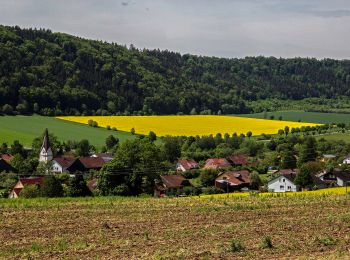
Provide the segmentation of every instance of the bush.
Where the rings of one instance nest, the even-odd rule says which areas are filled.
[[[62,197],[63,195],[63,188],[59,180],[53,175],[48,175],[44,177],[43,183],[40,190],[41,190],[41,195],[44,197]]]
[[[270,236],[267,236],[263,237],[262,241],[261,246],[263,249],[270,248],[272,248],[273,247],[272,240]]]
[[[106,128],[107,130],[111,130],[111,129],[110,125],[107,125]]]
[[[209,195],[214,194],[218,194],[225,193],[225,191],[221,189],[214,187],[208,187],[203,189],[203,194]]]
[[[40,195],[40,190],[38,186],[36,185],[25,185],[20,194],[21,197],[26,198],[32,198],[39,197]]]
[[[230,250],[232,252],[239,252],[244,251],[244,247],[239,240],[235,239],[231,241]]]

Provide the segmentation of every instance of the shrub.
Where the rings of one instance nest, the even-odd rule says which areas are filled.
[[[239,240],[235,239],[234,238],[231,242],[230,247],[230,251],[233,252],[239,252],[244,251],[245,248],[244,247]]]
[[[113,132],[114,131],[117,131],[117,128],[116,127],[112,127]]]
[[[63,195],[63,188],[60,182],[55,176],[51,175],[48,175],[44,177],[43,183],[40,190],[41,190],[41,195],[44,197],[62,197]]]
[[[107,130],[111,130],[111,129],[110,125],[107,125],[106,128]]]
[[[273,247],[272,240],[270,236],[264,236],[262,240],[261,247],[264,249],[268,248],[272,248]]]
[[[203,189],[203,194],[209,195],[214,194],[218,194],[225,193],[225,191],[221,189],[214,187],[208,187]]]
[[[40,191],[38,186],[36,185],[25,185],[22,191],[21,192],[20,196],[24,198],[32,198],[39,197],[40,195]]]

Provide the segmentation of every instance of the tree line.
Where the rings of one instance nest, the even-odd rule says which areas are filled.
[[[270,57],[248,57],[241,59],[233,59],[197,56],[188,54],[183,55],[169,51],[138,49],[100,41],[87,40],[61,33],[56,33],[43,29],[23,29],[19,27],[0,26],[0,111],[4,114],[27,114],[36,113],[44,115],[61,115],[156,114],[222,114],[260,112],[269,107],[277,109],[287,105],[289,100],[307,100],[311,108],[326,103],[331,106],[330,99],[337,99],[347,104],[350,94],[350,61],[343,60],[300,58],[286,59]]]

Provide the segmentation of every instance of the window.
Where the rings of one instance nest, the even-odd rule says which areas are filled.
[[[290,190],[291,190],[291,186],[288,186],[287,189]]]
[[[285,182],[285,179],[284,179],[281,181]]]
[[[280,185],[280,190],[284,190],[284,186],[282,185]]]

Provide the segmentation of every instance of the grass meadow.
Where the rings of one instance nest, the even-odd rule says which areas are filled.
[[[350,249],[350,200],[347,194],[305,194],[301,196],[270,196],[179,198],[164,198],[166,199],[106,197],[87,198],[33,199],[0,200],[0,258],[13,259],[60,259],[64,258],[77,259],[231,259],[246,258],[250,259],[309,258],[345,259]]]
[[[0,143],[6,142],[10,145],[14,140],[18,140],[26,146],[31,146],[33,139],[41,135],[44,131],[47,128],[58,137],[60,141],[75,140],[88,139],[91,143],[97,147],[103,147],[106,137],[112,134],[117,137],[122,141],[129,138],[135,138],[131,134],[119,131],[113,131],[102,128],[94,128],[86,125],[60,120],[53,117],[35,116],[0,116]]]

